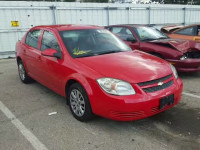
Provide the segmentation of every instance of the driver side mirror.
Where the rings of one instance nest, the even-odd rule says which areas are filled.
[[[129,37],[125,40],[133,43],[137,42],[137,40],[136,39],[132,37]]]
[[[62,53],[57,51],[56,49],[46,49],[44,50],[40,53],[44,56],[55,57],[59,59],[63,58],[62,57]]]

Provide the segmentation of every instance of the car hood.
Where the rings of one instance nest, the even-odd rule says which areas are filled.
[[[185,53],[191,50],[191,49],[196,47],[196,43],[192,41],[187,40],[175,39],[164,39],[160,40],[156,40],[147,42],[150,43],[159,45],[175,49],[183,53]]]
[[[157,79],[163,77],[172,73],[170,66],[169,68],[169,63],[157,57],[136,50],[134,51],[122,52],[109,54],[94,56],[90,57],[78,58],[76,60],[85,65],[89,67],[102,75],[102,77],[107,77],[114,78],[126,81],[132,83],[136,83],[148,81]]]

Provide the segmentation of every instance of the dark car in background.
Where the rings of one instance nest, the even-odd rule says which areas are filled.
[[[104,27],[120,37],[127,44],[134,50],[137,49],[154,55],[164,59],[168,61],[176,67],[178,71],[183,72],[185,72],[200,71],[200,44],[194,41],[185,40],[177,39],[170,39],[168,36],[157,29],[156,28],[142,25],[114,25],[110,26]]]

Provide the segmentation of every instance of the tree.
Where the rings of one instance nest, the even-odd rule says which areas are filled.
[[[189,4],[196,5],[200,5],[200,0],[163,0],[164,2],[164,4],[181,4],[185,5]],[[161,4],[162,0],[151,0],[153,1],[160,2]]]
[[[77,0],[62,0],[65,2],[75,2]]]
[[[82,2],[95,2],[104,3],[108,3],[109,0],[79,0]]]

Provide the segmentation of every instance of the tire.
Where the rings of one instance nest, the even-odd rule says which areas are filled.
[[[80,121],[85,122],[93,119],[94,117],[94,115],[92,111],[89,99],[87,94],[84,88],[78,83],[74,83],[69,87],[68,98],[69,105],[71,112],[76,119]]]
[[[22,60],[19,60],[18,65],[18,70],[19,76],[22,82],[26,84],[31,82],[33,80],[28,76],[23,63]]]

